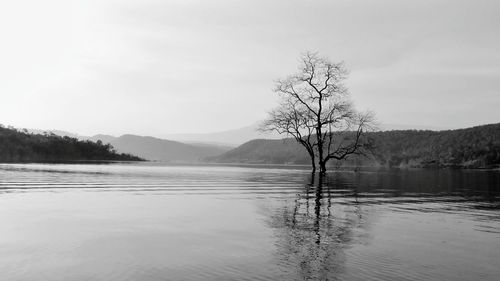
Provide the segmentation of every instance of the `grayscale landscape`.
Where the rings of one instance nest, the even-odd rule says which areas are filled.
[[[500,280],[500,35],[500,5],[494,1],[320,1],[199,1],[25,0],[0,3],[0,77],[0,280],[26,281],[289,280]]]

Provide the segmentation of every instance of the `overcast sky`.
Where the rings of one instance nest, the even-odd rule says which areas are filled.
[[[358,108],[374,110],[380,123],[452,128],[500,122],[500,1],[461,1],[457,0],[405,1],[331,1],[308,0],[296,1],[234,1],[183,0],[173,1],[109,1],[105,0],[87,1],[29,1],[18,0],[0,2],[0,123],[22,128],[61,129],[87,135],[101,133],[117,135],[127,133],[157,136],[170,133],[211,132],[243,127],[265,118],[266,112],[276,105],[276,97],[272,90],[275,79],[296,72],[298,54],[308,50],[315,51],[336,61],[344,61],[351,72],[347,84]]]

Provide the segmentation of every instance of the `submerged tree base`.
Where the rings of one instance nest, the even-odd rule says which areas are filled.
[[[348,91],[343,82],[346,78],[348,72],[343,63],[335,63],[326,58],[320,57],[315,53],[308,52],[302,55],[300,59],[299,72],[284,79],[278,81],[275,90],[281,97],[280,105],[270,112],[268,119],[264,121],[261,129],[265,131],[275,131],[281,134],[290,135],[305,148],[311,160],[314,172],[316,172],[315,163],[318,163],[320,175],[326,173],[326,165],[330,159],[343,160],[349,155],[358,153],[365,144],[364,136],[365,132],[371,129],[374,118],[372,113],[361,113],[356,111],[348,95]]]

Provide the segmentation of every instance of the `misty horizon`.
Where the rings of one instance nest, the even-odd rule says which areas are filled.
[[[251,125],[227,130],[201,133],[196,132],[184,133],[170,133],[158,135],[142,135],[137,133],[131,132],[115,135],[102,132],[87,135],[81,134],[78,132],[69,130],[54,128],[49,129],[45,128],[20,128],[10,125],[0,124],[0,125],[8,127],[13,127],[19,130],[26,130],[31,133],[38,133],[38,134],[46,132],[53,133],[57,135],[73,137],[85,139],[90,138],[95,138],[98,136],[104,136],[116,138],[127,135],[143,136],[189,143],[211,143],[229,145],[235,146],[251,140],[255,138],[270,139],[276,139],[287,138],[287,136],[278,134],[274,132],[261,132],[257,129],[260,123],[259,121]],[[415,126],[400,124],[380,124],[376,131],[406,130],[422,130],[439,131],[460,129],[471,128],[469,127],[465,127],[447,128],[431,126]],[[210,136],[214,136],[228,134],[233,134],[244,131],[247,135],[240,138],[245,140],[236,141],[232,140],[227,141],[210,139]],[[489,124],[477,124],[470,127],[480,126]],[[253,135],[248,135],[251,131]],[[205,139],[208,135],[209,139]]]

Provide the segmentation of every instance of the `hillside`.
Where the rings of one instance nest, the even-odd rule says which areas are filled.
[[[246,163],[279,164],[309,164],[310,162],[309,157],[305,149],[293,139],[270,140],[264,139],[255,139],[247,142],[217,157],[207,158],[207,161],[211,162],[230,163]]]
[[[219,155],[229,150],[231,148],[222,146],[203,144],[189,144],[146,136],[139,136],[127,134],[119,137],[103,136],[102,142],[108,141],[117,151],[124,153],[130,153],[144,158],[148,160],[175,162],[196,162],[208,157]],[[98,135],[92,138],[95,139],[100,139]]]
[[[99,160],[130,161],[143,160],[138,157],[127,154],[118,154],[111,145],[99,142],[83,141],[73,138],[67,136],[63,137],[52,134],[33,134],[26,131],[19,131],[13,128],[8,128],[0,127],[0,162],[61,162],[66,161]]]
[[[488,167],[500,165],[500,123],[474,127],[465,129],[438,131],[420,130],[400,130],[370,133],[366,135],[372,142],[373,146],[370,150],[368,157],[351,156],[346,163],[331,162],[331,165],[350,165],[414,167],[427,167],[432,166],[441,167],[445,166],[460,167]],[[309,159],[303,148],[292,139],[282,140],[253,140],[242,145],[217,157],[206,159],[209,161],[226,163],[309,164]]]
[[[118,137],[116,137],[109,135],[99,134],[91,137],[84,137],[87,139],[95,142],[99,140],[104,143],[110,143],[110,144]]]
[[[162,137],[168,139],[187,143],[198,142],[218,144],[223,144],[231,146],[235,146],[240,145],[244,143],[253,139],[263,138],[270,139],[281,139],[281,136],[275,133],[271,132],[266,132],[266,133],[258,131],[259,123],[255,123],[255,124],[248,126],[236,129],[218,132],[208,133],[175,134],[170,134],[162,135]]]

